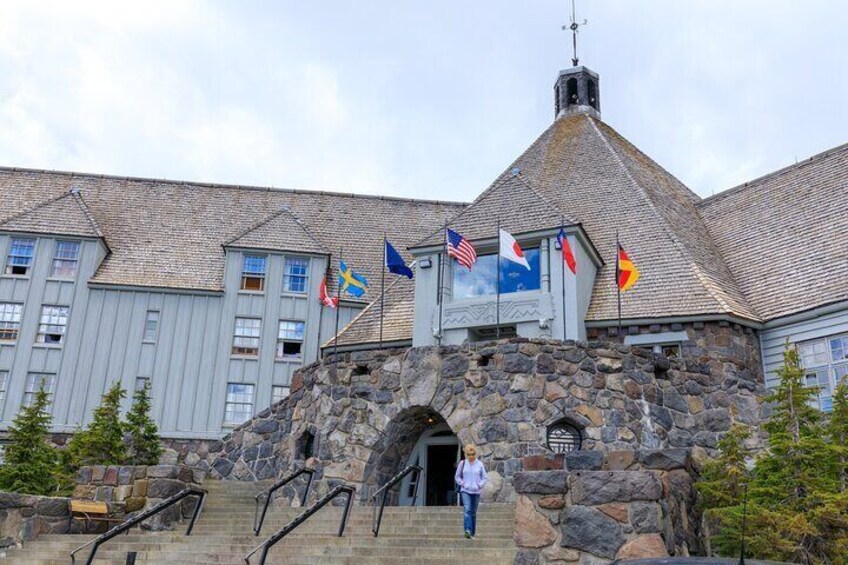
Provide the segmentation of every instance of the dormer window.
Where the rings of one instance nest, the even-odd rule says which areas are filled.
[[[25,276],[29,275],[33,266],[34,260],[35,245],[36,241],[33,239],[13,239],[11,245],[6,264],[5,273],[7,275]]]
[[[51,278],[74,279],[76,275],[78,262],[79,262],[80,242],[76,241],[57,241],[56,244],[51,274]]]
[[[263,292],[265,287],[265,281],[267,261],[267,257],[254,255],[245,255],[243,259],[243,264],[240,289],[244,291],[259,292]]]
[[[453,285],[452,295],[453,299],[465,299],[479,296],[496,295],[498,284],[495,273],[499,271],[501,294],[539,290],[541,286],[541,273],[539,248],[524,248],[524,255],[530,266],[530,270],[510,261],[501,260],[498,268],[498,254],[478,255],[477,262],[472,270],[461,268],[453,268]]]

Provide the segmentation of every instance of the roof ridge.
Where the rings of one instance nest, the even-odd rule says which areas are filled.
[[[519,168],[518,173],[515,177],[520,179],[524,185],[544,203],[559,213],[564,220],[569,220],[571,226],[580,223],[573,218],[569,216],[557,205],[552,202],[533,187],[529,180],[526,180],[521,170]]]
[[[308,229],[306,224],[297,216],[294,213],[289,206],[283,205],[279,210],[273,213],[266,218],[258,222],[235,237],[225,242],[222,246],[229,246],[251,233],[268,224],[275,219],[284,214],[288,215],[309,238],[323,250],[329,253],[328,248]]]
[[[103,174],[19,167],[0,166],[0,172],[24,172],[68,176],[75,178],[107,179],[142,182],[163,183],[203,188],[215,188],[256,191],[292,193],[296,194],[321,195],[405,202],[436,204],[452,206],[468,206],[468,202],[431,199],[422,199],[406,197],[345,192],[326,190],[301,189],[277,187],[266,187],[254,185],[240,185],[236,184],[167,179],[163,178],[159,179],[151,177],[129,176]]]
[[[84,199],[80,190],[73,188],[67,192],[74,197],[75,201],[80,208],[83,214],[89,222],[92,229],[97,235],[105,240],[105,237],[96,219]]]
[[[71,191],[67,191],[37,204],[30,208],[25,209],[3,220],[0,224],[2,226],[8,223],[21,218],[43,207],[59,201],[71,195]]]
[[[664,230],[682,257],[686,259],[695,278],[709,295],[715,300],[718,305],[726,309],[726,312],[733,312],[721,297],[719,297],[712,287],[704,278],[692,256],[674,234],[668,221],[658,209],[641,184],[635,179],[626,166],[618,153],[604,134],[591,119],[587,116],[593,128],[628,179],[636,188],[654,214],[659,220]]]
[[[698,204],[700,206],[737,193],[745,189],[754,187],[770,179],[777,177],[831,156],[838,153],[848,150],[848,142],[847,142],[815,154],[805,159],[770,172],[738,185],[734,186],[702,199]]]

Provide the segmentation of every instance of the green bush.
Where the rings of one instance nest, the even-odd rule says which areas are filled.
[[[118,465],[125,464],[127,460],[126,448],[123,441],[123,426],[120,419],[120,402],[127,394],[121,387],[118,381],[103,395],[100,405],[94,411],[91,423],[84,429],[76,431],[68,443],[64,456],[69,471],[73,471],[81,466],[92,465]]]

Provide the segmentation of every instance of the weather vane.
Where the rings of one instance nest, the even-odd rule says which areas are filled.
[[[587,20],[584,19],[581,24],[577,22],[576,13],[576,5],[575,7],[576,0],[572,0],[572,13],[570,26],[563,25],[561,30],[571,29],[573,36],[573,53],[572,62],[575,67],[578,65],[579,60],[577,56],[577,35],[579,27],[587,24]]]

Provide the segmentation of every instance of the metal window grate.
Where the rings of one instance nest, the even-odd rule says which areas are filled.
[[[548,429],[547,440],[549,449],[556,453],[565,453],[575,451],[581,449],[582,437],[579,429],[570,424],[564,423],[558,423],[553,425]]]

